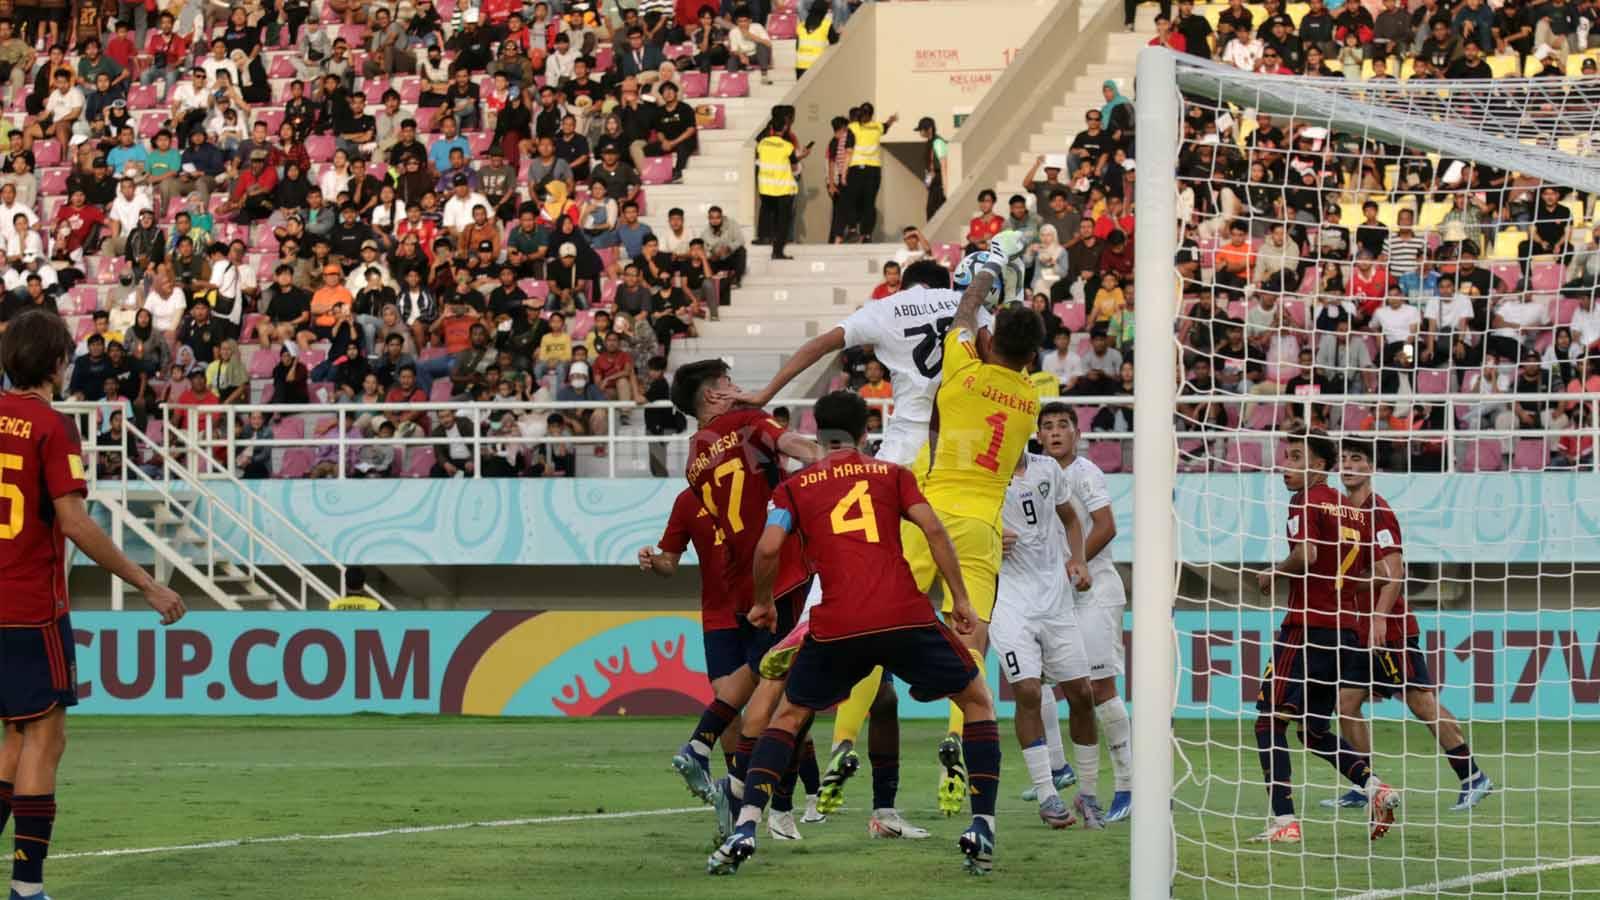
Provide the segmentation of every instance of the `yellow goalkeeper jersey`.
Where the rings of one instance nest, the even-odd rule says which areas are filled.
[[[938,426],[932,466],[925,485],[925,495],[936,512],[990,521],[998,531],[1007,487],[1036,425],[1040,406],[1037,389],[1026,374],[980,360],[973,334],[952,327],[944,338],[941,385],[937,395]]]

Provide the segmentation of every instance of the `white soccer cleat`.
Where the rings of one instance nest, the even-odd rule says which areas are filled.
[[[827,821],[827,815],[819,811],[817,807],[818,799],[817,795],[808,795],[806,807],[800,820],[801,824],[819,824]]]
[[[1301,827],[1297,819],[1293,816],[1281,816],[1269,820],[1268,824],[1264,831],[1249,839],[1250,842],[1280,844],[1297,844],[1301,842],[1302,836]]]
[[[802,840],[802,836],[797,826],[793,810],[781,812],[770,809],[767,818],[767,825],[769,833],[772,837],[779,840],[794,841]]]
[[[913,825],[906,821],[895,808],[874,810],[867,827],[869,835],[874,838],[926,839],[931,835],[927,830]]]

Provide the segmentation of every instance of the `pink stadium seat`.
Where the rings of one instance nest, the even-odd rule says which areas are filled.
[[[165,113],[158,111],[147,111],[139,113],[137,120],[137,132],[140,138],[147,141],[151,140],[164,126],[167,117]]]
[[[1419,368],[1416,372],[1416,389],[1418,393],[1428,394],[1437,393],[1447,393],[1449,389],[1450,374],[1448,370],[1441,369]]]
[[[701,130],[721,130],[726,128],[726,114],[725,105],[718,103],[702,104],[697,107],[697,112],[709,111],[707,118],[696,118]]]
[[[380,104],[382,96],[392,86],[387,78],[375,77],[366,79],[363,88],[369,106]]]
[[[610,70],[614,56],[612,48],[608,47],[601,47],[595,51],[595,72],[605,72]]]
[[[1098,411],[1098,407],[1088,406],[1076,406],[1075,410],[1079,431],[1085,433],[1089,433],[1092,427],[1092,423]]]
[[[644,168],[640,173],[641,182],[646,185],[660,185],[669,183],[673,175],[673,165],[674,157],[669,156],[646,157]]]
[[[419,358],[423,361],[427,361],[449,355],[447,350],[443,346],[433,345],[422,350]]]
[[[66,321],[74,325],[74,340],[81,341],[85,339],[93,330],[93,319],[89,316],[79,316],[75,317],[69,317]]]
[[[284,110],[278,107],[258,109],[254,120],[266,125],[269,136],[275,139],[279,128],[284,118]]]
[[[1563,268],[1559,262],[1534,262],[1531,267],[1530,290],[1537,292],[1552,293],[1559,290],[1562,282]]]
[[[465,132],[473,158],[482,158],[486,153],[492,141],[492,133],[485,131]]]
[[[648,209],[647,192],[641,188],[635,195],[635,201],[638,207],[638,210],[641,217],[648,215]]]
[[[934,244],[933,252],[934,258],[946,267],[953,270],[960,262],[962,258],[962,249],[959,244],[951,243]]]
[[[243,358],[252,379],[270,379],[277,364],[280,348],[275,345],[263,351],[258,345],[254,348],[246,348]]]
[[[703,98],[709,94],[709,76],[699,71],[684,71],[679,74],[679,84],[683,97],[690,99]]]
[[[65,315],[85,315],[91,313],[98,308],[99,292],[91,285],[77,285],[67,294],[69,302],[60,311]]]
[[[342,38],[353,48],[360,46],[363,42],[365,31],[364,26],[353,24],[340,25],[337,31],[337,37]]]
[[[306,138],[305,144],[309,157],[314,163],[331,161],[335,148],[335,141],[333,137],[328,135],[312,135]]]
[[[1258,403],[1252,409],[1245,428],[1254,431],[1262,431],[1271,430],[1276,424],[1280,410],[1279,403]]]
[[[722,98],[740,98],[749,96],[750,91],[748,73],[744,71],[738,72],[723,72],[716,82],[714,96]]]
[[[768,17],[766,26],[769,36],[774,40],[787,40],[794,39],[796,35],[796,16],[792,13],[779,13],[775,12]]]
[[[315,461],[313,449],[298,447],[285,450],[282,462],[274,476],[279,479],[297,479],[306,477],[310,472]]]
[[[420,98],[421,79],[415,76],[404,76],[395,80],[395,88],[400,95],[402,104],[410,106],[416,104]]]
[[[1086,321],[1086,314],[1085,304],[1073,301],[1065,301],[1057,305],[1057,314],[1065,326],[1075,333],[1081,332],[1085,329]]]
[[[1503,451],[1499,439],[1483,438],[1470,444],[1467,458],[1461,461],[1467,466],[1466,471],[1485,472],[1499,471],[1504,469]]]
[[[1105,473],[1114,473],[1121,472],[1123,467],[1122,441],[1096,441],[1089,444],[1088,453],[1089,459],[1101,468]]]
[[[413,447],[408,448],[408,456],[403,473],[403,477],[414,478],[423,478],[428,477],[435,462],[434,450],[430,447]]]
[[[1513,262],[1497,262],[1490,264],[1489,268],[1500,283],[1499,290],[1505,292],[1516,291],[1521,280],[1520,264]]]
[[[275,437],[282,440],[301,439],[305,438],[305,422],[302,417],[295,415],[289,415],[281,418],[272,425]]]
[[[268,78],[287,78],[292,79],[297,77],[298,73],[295,67],[292,54],[271,54],[267,69]]]
[[[326,344],[311,346],[299,354],[298,360],[306,366],[307,370],[313,369],[327,358],[328,349]]]
[[[1563,296],[1558,298],[1555,310],[1555,325],[1560,326],[1568,325],[1571,321],[1575,312],[1580,308],[1579,300]]]
[[[1244,472],[1257,472],[1265,470],[1263,442],[1257,439],[1239,438],[1229,442],[1225,459],[1231,465]]]
[[[452,396],[453,390],[452,382],[447,378],[439,378],[432,383],[429,394],[429,400],[432,402],[448,402]]]
[[[52,139],[36,141],[32,146],[32,151],[34,155],[37,169],[42,169],[54,166],[60,165],[62,160],[62,150],[58,141]]]
[[[160,90],[155,84],[144,85],[136,83],[129,89],[128,98],[128,108],[134,110],[157,109],[160,105]]]
[[[1542,471],[1548,463],[1548,453],[1544,438],[1522,438],[1516,440],[1511,466],[1512,470],[1527,471]]]

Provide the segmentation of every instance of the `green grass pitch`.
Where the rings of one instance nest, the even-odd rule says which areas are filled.
[[[1049,831],[1017,794],[1025,784],[1020,755],[1006,723],[996,871],[987,881],[963,876],[954,842],[964,822],[934,815],[934,748],[942,723],[905,722],[900,806],[935,835],[924,842],[872,841],[865,834],[868,768],[850,785],[847,808],[791,845],[763,839],[758,856],[734,879],[710,879],[702,873],[712,834],[710,810],[326,839],[316,837],[420,826],[682,809],[695,805],[666,764],[690,723],[670,720],[481,720],[367,717],[315,719],[73,718],[47,883],[58,900],[123,900],[312,898],[334,900],[563,897],[640,898],[933,898],[958,896],[1111,898],[1127,896],[1130,827],[1124,822],[1099,833]],[[1252,897],[1329,896],[1400,887],[1600,851],[1600,723],[1472,727],[1470,738],[1501,790],[1470,819],[1446,811],[1454,798],[1453,777],[1415,724],[1403,733],[1414,756],[1380,764],[1386,778],[1407,791],[1401,828],[1376,846],[1368,845],[1362,810],[1333,814],[1314,805],[1334,792],[1329,767],[1296,750],[1296,777],[1316,784],[1297,792],[1308,839],[1301,849],[1241,849],[1236,840],[1260,830],[1266,810],[1258,776],[1248,723],[1226,724],[1181,723],[1182,752],[1196,775],[1179,789],[1181,866],[1212,881],[1178,881],[1176,897]],[[1519,891],[1553,896],[1600,890],[1600,865],[1478,884],[1480,893]],[[82,854],[235,840],[242,844],[109,856]],[[1378,727],[1379,750],[1401,747],[1400,726]],[[1109,796],[1110,766],[1102,762],[1102,793]]]

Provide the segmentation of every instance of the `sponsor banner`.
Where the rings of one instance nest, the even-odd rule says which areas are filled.
[[[347,563],[370,565],[634,565],[637,548],[658,539],[683,483],[677,479],[422,479],[254,481],[248,487],[302,528],[313,541]],[[1401,516],[1408,562],[1600,562],[1600,479],[1553,473],[1489,473],[1469,475],[1378,476],[1378,490]],[[1185,562],[1232,564],[1282,559],[1288,494],[1279,476],[1254,474],[1180,474],[1174,500]],[[1111,549],[1116,560],[1129,561],[1134,555],[1133,476],[1117,474],[1106,478],[1119,529]],[[273,520],[258,517],[257,527],[301,562],[318,563],[324,558]],[[237,546],[249,543],[217,519],[220,528]],[[212,487],[226,498],[237,488],[218,483]]]
[[[420,612],[383,613],[198,612],[163,630],[149,613],[74,613],[80,704],[73,714],[459,714],[493,716],[694,715],[710,700],[698,617],[694,614],[594,611]],[[1600,610],[1556,613],[1419,614],[1426,664],[1444,686],[1442,700],[1463,719],[1600,718]],[[1275,617],[1261,611],[1179,612],[1174,619],[1181,660],[1177,717],[1225,719],[1252,716],[1260,672],[1268,659]],[[944,718],[945,704],[912,702],[901,683],[901,714],[909,718]],[[987,671],[1007,716],[1012,706],[992,655]],[[1398,701],[1380,706],[1382,716],[1404,716]]]

